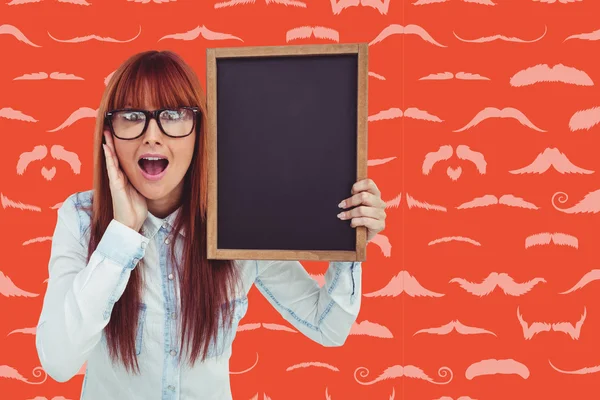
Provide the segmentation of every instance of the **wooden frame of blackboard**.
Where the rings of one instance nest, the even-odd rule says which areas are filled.
[[[356,234],[356,250],[320,250],[240,249],[218,248],[217,241],[218,212],[217,185],[218,180],[217,157],[217,61],[222,58],[272,57],[289,56],[322,56],[342,54],[357,55],[357,81],[356,128],[356,181],[367,179],[367,145],[368,141],[367,124],[368,102],[367,98],[368,88],[368,43],[352,43],[348,44],[318,44],[271,46],[258,46],[223,48],[206,48],[207,125],[204,132],[207,136],[208,174],[207,243],[207,259],[260,259],[283,260],[305,260],[366,261],[366,227],[360,226],[354,227]],[[351,197],[350,189],[346,197]]]

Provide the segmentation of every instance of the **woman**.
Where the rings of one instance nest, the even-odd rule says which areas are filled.
[[[180,57],[169,51],[147,51],[131,57],[114,73],[101,99],[95,133],[93,190],[72,194],[59,209],[49,263],[49,282],[37,328],[36,345],[41,364],[50,376],[60,382],[69,381],[87,361],[81,399],[231,399],[229,379],[229,358],[237,327],[248,306],[247,295],[253,283],[284,318],[309,338],[325,346],[339,346],[343,344],[359,312],[361,291],[361,262],[331,262],[325,276],[325,285],[321,289],[298,261],[242,260],[206,260],[207,169],[204,95],[196,75]],[[344,208],[364,204],[347,213],[354,226],[367,225],[369,240],[384,227],[385,212],[379,191],[370,179],[355,184]]]

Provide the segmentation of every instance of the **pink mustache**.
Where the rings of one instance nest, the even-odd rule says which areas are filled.
[[[30,382],[24,377],[14,368],[7,365],[0,365],[0,378],[4,378],[15,379],[24,382],[28,384],[36,385],[41,384],[45,382],[47,378],[47,374],[46,373],[41,366],[34,368],[32,372],[33,376],[37,378],[44,375],[43,380],[39,382]]]
[[[455,132],[461,132],[471,128],[483,121],[490,118],[512,118],[518,120],[523,125],[540,132],[547,132],[539,128],[532,123],[530,121],[522,112],[517,109],[511,107],[507,107],[501,110],[493,107],[487,107],[481,111],[466,125],[462,128],[452,131]]]
[[[255,0],[228,0],[230,1],[220,2],[215,4],[214,7],[216,9],[227,7],[233,7],[231,6],[250,4],[255,4]],[[293,6],[302,8],[306,8],[306,4],[304,2],[292,0],[265,0],[265,2],[268,6],[271,3],[288,6]]]
[[[387,296],[396,297],[405,292],[411,297],[443,297],[444,294],[434,292],[424,288],[409,272],[402,270],[396,276],[395,275],[385,287],[374,292],[362,294],[365,297],[378,297]]]
[[[9,336],[14,333],[30,334],[35,335],[36,333],[37,327],[30,327],[32,328],[27,328],[17,329],[10,332],[7,336]]]
[[[28,245],[34,243],[38,243],[46,241],[51,241],[53,237],[49,236],[45,236],[43,237],[37,237],[26,241],[22,243],[23,246]]]
[[[17,39],[17,40],[27,44],[34,47],[42,47],[40,46],[35,44],[28,39],[19,29],[12,25],[8,24],[2,24],[4,25],[0,25],[0,35],[5,34],[11,35]]]
[[[467,326],[463,324],[458,320],[454,320],[442,326],[432,328],[428,328],[422,329],[416,332],[413,336],[423,333],[439,335],[447,335],[453,331],[456,330],[457,333],[464,335],[487,334],[497,336],[496,334],[490,331],[480,328],[473,327]]]
[[[88,3],[84,0],[56,0],[60,3],[68,3],[78,5],[83,5],[88,6],[92,4]],[[41,2],[41,0],[12,0],[11,2],[6,5],[18,5]]]
[[[390,0],[330,0],[333,14],[336,15],[340,14],[342,10],[351,7],[355,7],[361,5],[365,7],[370,7],[378,10],[381,15],[387,14],[389,8]]]
[[[45,72],[36,72],[38,73],[25,74],[21,76],[15,78],[12,80],[42,80],[46,79],[63,80],[84,80],[84,79],[75,75],[58,72],[53,72],[49,75]]]
[[[134,37],[130,39],[124,40],[118,40],[111,37],[101,37],[94,34],[81,37],[76,37],[71,39],[63,40],[53,37],[48,31],[48,35],[54,40],[58,42],[69,43],[78,43],[87,41],[91,40],[95,40],[104,42],[119,43],[126,43],[131,42],[139,37],[141,33],[141,25],[140,25],[138,34]]]
[[[431,152],[427,153],[422,165],[422,172],[424,175],[428,175],[436,164],[441,161],[449,160],[453,154],[453,149],[451,145],[443,145],[435,152]],[[456,156],[460,159],[469,161],[474,164],[481,175],[485,174],[487,163],[482,153],[471,150],[469,146],[463,145],[458,145],[456,149]],[[460,176],[462,172],[461,166],[456,169],[448,167],[447,172],[448,176],[455,182]]]
[[[287,373],[288,372],[297,369],[301,369],[311,367],[325,368],[336,372],[340,372],[338,368],[327,363],[317,362],[304,362],[302,363],[295,364],[286,368]]]
[[[224,33],[216,32],[210,30],[203,25],[202,27],[198,26],[192,30],[182,33],[169,34],[162,37],[157,41],[160,41],[166,39],[171,39],[188,41],[193,40],[197,38],[201,35],[204,39],[209,40],[224,40],[233,39],[238,40],[244,42],[241,38],[228,34]]]
[[[567,40],[576,39],[593,41],[600,40],[600,29],[597,30],[590,33],[577,34],[573,35],[572,35],[566,38],[563,42],[566,42]]]
[[[510,194],[502,195],[499,199],[495,196],[490,194],[491,195],[485,195],[481,197],[478,197],[468,202],[466,202],[458,206],[457,209],[468,209],[480,207],[485,207],[493,205],[502,204],[507,206],[520,208],[527,209],[537,210],[539,207],[530,202],[528,202],[521,198]]]
[[[531,85],[540,82],[559,82],[576,85],[585,86],[593,86],[594,83],[587,73],[572,67],[567,67],[562,64],[558,64],[551,68],[546,64],[540,64],[523,70],[516,73],[510,80],[511,86],[519,87]]]
[[[22,210],[33,211],[41,212],[41,208],[37,206],[26,204],[19,202],[14,201],[8,198],[1,193],[0,194],[0,203],[4,209],[8,208],[8,207]],[[62,201],[48,208],[54,209],[58,209],[62,205]]]
[[[494,291],[496,287],[500,287],[506,295],[517,296],[521,296],[531,291],[533,287],[542,282],[545,284],[546,280],[542,278],[535,278],[529,281],[522,283],[516,283],[508,274],[492,272],[479,284],[467,281],[466,279],[460,278],[454,278],[450,280],[450,283],[457,283],[466,291],[471,294],[481,297],[488,295]]]
[[[71,400],[69,399],[68,399],[63,396],[55,396],[51,399],[46,398],[48,397],[41,396],[37,396],[34,398],[29,400]]]
[[[0,118],[4,118],[18,120],[28,122],[38,122],[36,119],[30,116],[25,114],[19,110],[15,110],[9,107],[5,107],[5,108],[0,109]]]
[[[411,4],[415,5],[425,5],[448,2],[450,0],[419,0],[414,3]],[[485,5],[490,5],[492,6],[497,5],[491,0],[462,0],[463,2],[476,4]]]
[[[508,375],[509,374],[515,374],[521,376],[524,380],[529,377],[530,373],[527,367],[523,364],[512,359],[496,360],[498,359],[487,359],[474,363],[468,367],[465,373],[466,378],[470,380],[474,379],[475,377],[482,376],[500,374]]]
[[[339,32],[333,29],[325,27],[319,26],[303,26],[291,29],[286,32],[286,42],[288,42],[299,39],[305,39],[309,38],[314,35],[315,38],[323,39],[327,39],[335,42],[339,42]]]
[[[460,80],[485,80],[489,81],[491,79],[481,75],[464,72],[459,72],[455,74],[448,72],[442,72],[438,73],[432,74],[419,78],[419,80],[450,80],[454,78]]]
[[[258,352],[256,355],[256,359],[253,365],[246,369],[245,370],[232,372],[231,370],[229,373],[231,375],[238,375],[246,373],[250,371],[257,365],[258,361]]]
[[[585,375],[600,372],[600,365],[599,365],[592,367],[587,367],[579,369],[580,370],[568,371],[559,369],[556,367],[549,361],[550,364],[553,369],[559,372],[564,374]]]
[[[54,129],[47,131],[50,132],[55,132],[71,125],[81,119],[86,118],[96,118],[98,110],[87,107],[81,107],[73,112],[61,125]]]
[[[442,378],[449,376],[449,379],[445,382],[437,382],[425,374],[423,370],[415,366],[411,365],[404,366],[398,365],[389,367],[375,379],[369,382],[361,382],[356,375],[360,370],[360,376],[364,378],[369,375],[369,370],[365,367],[360,367],[356,369],[354,375],[356,382],[362,385],[370,385],[388,379],[392,379],[404,376],[410,378],[421,379],[437,385],[448,384],[453,378],[453,373],[451,369],[447,367],[440,367],[437,374]]]
[[[584,287],[588,284],[597,280],[600,280],[600,269],[594,269],[585,274],[573,287],[568,290],[564,292],[558,293],[561,294],[568,294]]]
[[[393,35],[408,34],[413,34],[418,36],[422,39],[427,42],[435,45],[439,47],[448,47],[441,44],[434,40],[428,32],[423,28],[417,25],[410,24],[405,27],[399,24],[391,24],[382,30],[380,34],[374,39],[369,43],[369,46],[373,45],[382,41],[388,37]]]
[[[525,43],[533,43],[538,41],[542,39],[546,35],[547,31],[547,26],[545,26],[544,32],[541,36],[536,39],[528,41],[515,37],[509,37],[502,35],[497,35],[468,40],[460,37],[454,32],[455,37],[461,41],[469,43],[485,43],[494,41],[499,40],[510,42]]]
[[[297,333],[297,331],[286,326],[278,324],[270,323],[248,323],[239,325],[237,330],[238,332],[245,331],[256,330],[262,328],[269,330],[280,331],[284,331],[293,333]]]
[[[409,209],[416,208],[436,211],[447,212],[447,208],[440,205],[431,204],[427,202],[417,200],[407,193],[406,196],[406,202]],[[401,193],[392,200],[386,202],[386,208],[395,208],[399,207],[401,200]]]
[[[28,292],[21,289],[14,284],[11,279],[7,276],[0,270],[0,294],[6,297],[16,296],[25,297],[35,297],[39,296],[39,294]]]
[[[584,129],[588,130],[597,125],[600,124],[600,107],[596,107],[589,109],[575,112],[575,114],[571,118],[569,122],[569,127],[571,131],[583,130]]]
[[[541,332],[548,332],[552,330],[565,333],[575,340],[579,339],[582,326],[587,314],[585,307],[582,315],[575,325],[567,322],[553,323],[554,324],[539,322],[534,322],[529,324],[525,321],[517,308],[517,316],[523,331],[525,340],[529,340],[535,335]]]
[[[391,108],[387,110],[381,111],[374,115],[368,117],[368,122],[383,120],[399,118],[404,117],[434,122],[444,122],[438,117],[430,114],[426,111],[421,110],[417,108],[411,107],[412,108],[407,108],[405,112],[398,108]]]
[[[588,193],[580,202],[570,208],[564,209],[557,207],[555,203],[556,196],[561,196],[558,200],[563,205],[568,199],[568,195],[563,192],[556,192],[552,197],[552,204],[556,210],[566,213],[570,214],[587,213],[596,213],[600,212],[600,189],[596,190],[596,191]]]
[[[538,245],[548,245],[551,243],[558,245],[562,245],[572,247],[578,250],[578,239],[574,236],[563,233],[557,233],[559,232],[552,233],[547,232],[543,233],[540,233],[528,236],[525,240],[525,249]]]
[[[556,148],[546,148],[543,153],[539,154],[532,163],[519,169],[508,171],[512,174],[521,174],[534,173],[541,174],[547,171],[551,166],[558,172],[562,174],[568,173],[585,174],[592,174],[594,171],[581,168],[573,164],[566,155],[562,153]]]
[[[441,243],[446,243],[454,241],[463,242],[471,244],[477,246],[481,246],[481,243],[470,238],[459,236],[450,236],[448,237],[443,237],[429,242],[428,245],[430,246]]]
[[[25,152],[20,155],[16,167],[18,175],[22,175],[30,164],[32,162],[38,160],[43,160],[47,155],[47,147],[43,145],[38,145],[30,152]],[[81,163],[76,153],[65,150],[63,146],[57,145],[53,145],[50,152],[53,159],[66,161],[69,165],[75,174],[80,174]],[[55,174],[56,170],[54,166],[49,172],[45,167],[42,167],[42,174],[47,180],[51,180]]]

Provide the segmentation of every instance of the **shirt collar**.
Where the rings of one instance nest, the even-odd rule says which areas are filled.
[[[160,218],[154,215],[149,211],[148,211],[146,220],[144,221],[143,228],[144,235],[149,238],[153,238],[156,233],[163,227],[170,233],[174,226],[175,220],[181,209],[181,205],[180,207],[166,217],[164,218]],[[185,238],[185,232],[183,226],[179,233]]]

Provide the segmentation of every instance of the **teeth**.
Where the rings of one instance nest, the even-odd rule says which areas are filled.
[[[143,157],[143,159],[155,161],[153,160],[160,160],[164,158],[156,157]]]

